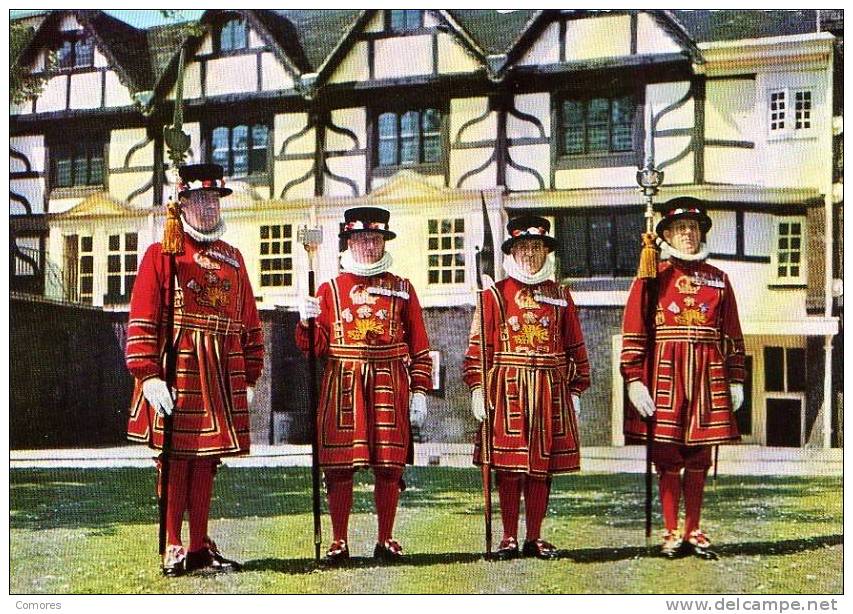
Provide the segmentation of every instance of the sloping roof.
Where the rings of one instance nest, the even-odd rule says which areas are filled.
[[[100,39],[101,44],[99,48],[106,56],[115,62],[117,71],[124,76],[124,80],[133,92],[137,92],[150,89],[153,82],[148,44],[145,31],[137,29],[115,18],[100,10],[77,10],[77,17],[83,24],[89,26],[96,38]]]
[[[817,31],[817,10],[673,10],[671,11],[696,42],[703,42],[757,38],[808,33]]]
[[[327,9],[329,10],[278,10],[273,12],[284,18],[293,25],[298,42],[306,59],[311,72],[316,71],[320,66],[333,51],[349,27],[362,11],[357,9],[349,10]]]
[[[517,38],[526,24],[540,11],[536,10],[527,10],[501,11],[490,9],[477,9],[465,10],[453,9],[447,11],[476,40],[487,54],[494,55],[506,53],[511,45]]]
[[[165,72],[170,62],[181,42],[186,36],[185,28],[186,24],[172,24],[156,27],[146,30],[148,48],[150,55],[150,62],[154,83],[158,82]]]

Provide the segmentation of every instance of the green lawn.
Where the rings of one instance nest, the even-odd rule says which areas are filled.
[[[715,563],[690,558],[672,562],[659,559],[643,546],[642,475],[579,474],[559,477],[555,481],[543,535],[563,549],[557,561],[519,560],[501,563],[482,561],[482,498],[476,469],[409,468],[395,532],[408,553],[404,564],[383,567],[371,559],[376,524],[372,512],[372,476],[366,472],[358,473],[350,539],[353,561],[343,569],[317,569],[313,560],[309,470],[296,468],[224,469],[218,473],[210,532],[225,553],[245,562],[245,573],[210,578],[190,577],[167,580],[158,575],[156,504],[153,494],[154,469],[72,470],[10,470],[11,556],[10,589],[12,593],[648,593],[842,593],[842,478],[758,477],[723,476],[715,492],[707,492],[704,528],[714,539],[723,558]],[[324,515],[324,550],[329,538],[328,516]],[[495,534],[499,538],[500,525],[495,494]]]

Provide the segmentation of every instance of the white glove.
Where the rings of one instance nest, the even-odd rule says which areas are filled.
[[[628,393],[629,399],[638,412],[644,417],[651,417],[655,412],[655,404],[651,397],[648,389],[640,380],[629,383],[628,388]]]
[[[573,407],[576,417],[579,417],[581,412],[580,399],[579,395],[572,394],[571,396]]]
[[[409,409],[409,414],[411,425],[421,428],[425,421],[427,413],[426,396],[423,392],[416,392],[411,395]]]
[[[730,390],[732,406],[732,410],[735,412],[739,410],[743,403],[744,399],[744,393],[743,384],[737,383],[731,383],[730,386]]]
[[[319,298],[310,296],[304,296],[301,300],[298,309],[300,317],[300,321],[303,325],[307,325],[309,319],[318,317],[321,313],[320,303]]]
[[[143,382],[142,387],[144,397],[160,417],[171,415],[174,405],[174,400],[176,397],[176,392],[173,388],[171,395],[165,381],[160,378],[154,377]]]
[[[478,422],[482,422],[486,416],[485,402],[482,388],[478,387],[471,391],[471,410],[474,417]]]
[[[251,406],[254,396],[254,387],[252,386],[247,386],[246,391],[247,403],[247,407]]]

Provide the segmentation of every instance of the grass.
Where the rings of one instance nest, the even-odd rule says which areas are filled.
[[[642,476],[621,474],[581,474],[556,477],[543,535],[563,549],[559,560],[547,562],[527,559],[499,563],[483,561],[482,514],[479,474],[475,469],[408,468],[395,533],[407,550],[406,562],[391,566],[376,564],[371,557],[375,533],[371,474],[357,473],[354,511],[350,526],[350,546],[354,559],[345,569],[324,569],[314,566],[309,470],[297,468],[238,469],[225,467],[219,472],[211,515],[211,534],[225,553],[245,562],[245,573],[227,576],[168,579],[160,577],[156,549],[156,503],[153,493],[154,469],[10,470],[10,593],[676,593],[842,593],[842,478],[722,476],[716,491],[707,491],[703,528],[714,538],[723,559],[711,563],[692,558],[666,562],[643,546]],[[323,515],[324,550],[329,538],[328,515]],[[500,525],[495,494],[495,533],[499,538]]]

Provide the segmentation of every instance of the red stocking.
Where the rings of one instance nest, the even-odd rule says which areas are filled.
[[[353,471],[349,469],[325,469],[324,473],[333,532],[333,541],[347,540],[348,530],[348,523],[353,501]]]
[[[189,552],[195,552],[205,547],[204,541],[208,534],[208,524],[209,512],[213,489],[215,469],[219,461],[217,457],[211,458],[197,458],[192,461],[189,480],[189,519],[190,541]]]
[[[696,469],[686,468],[685,472],[683,485],[685,502],[685,521],[684,534],[686,538],[692,531],[699,528],[705,481],[706,477],[707,469]]]
[[[547,506],[549,495],[549,484],[547,479],[540,479],[527,476],[525,484],[525,491],[526,537],[526,541],[532,541],[540,539],[541,526],[547,510]]]
[[[517,538],[521,485],[525,475],[515,472],[497,471],[497,481],[504,540],[509,537]]]
[[[378,527],[377,542],[381,544],[385,541],[392,538],[393,530],[400,490],[400,481],[402,477],[403,469],[398,467],[374,467],[375,481],[374,496],[378,520]]]
[[[171,458],[169,462],[169,473],[167,509],[166,518],[166,545],[182,545],[181,532],[183,518],[187,505],[187,478],[190,466],[190,460]],[[162,476],[161,472],[158,476],[158,495],[162,489],[159,480]]]
[[[665,527],[668,531],[673,532],[677,531],[681,486],[681,481],[680,470],[668,468],[666,469],[659,469],[659,489],[662,512]]]

